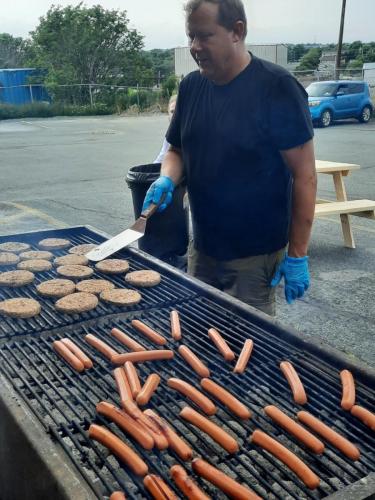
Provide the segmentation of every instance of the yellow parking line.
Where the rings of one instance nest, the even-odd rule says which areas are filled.
[[[7,217],[3,217],[1,220],[5,222],[11,218],[15,219],[27,215],[33,215],[40,219],[44,220],[53,226],[57,228],[63,228],[67,227],[67,224],[37,209],[18,203],[12,202],[8,202],[7,204],[16,208],[22,211],[21,214],[15,214],[11,216]]]
[[[21,120],[21,123],[24,123],[28,125],[36,126],[42,128],[49,129],[50,127],[43,125],[37,122],[30,122],[25,120]]]
[[[24,212],[19,212],[19,213],[3,217],[4,218],[0,218],[1,223],[4,224],[10,223],[15,220],[22,218],[26,216],[26,213]]]

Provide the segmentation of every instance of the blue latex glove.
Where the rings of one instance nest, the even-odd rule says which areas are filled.
[[[310,283],[310,278],[308,266],[308,255],[300,258],[296,258],[285,255],[284,259],[279,266],[271,283],[271,287],[277,286],[284,277],[285,285],[285,297],[288,304],[291,304],[297,298],[301,298],[309,287]]]
[[[142,211],[146,210],[150,205],[151,203],[158,204],[163,194],[166,193],[166,196],[163,202],[158,208],[157,212],[162,212],[171,202],[173,193],[175,186],[173,182],[170,177],[166,176],[160,176],[156,181],[152,183],[146,194],[143,205]]]

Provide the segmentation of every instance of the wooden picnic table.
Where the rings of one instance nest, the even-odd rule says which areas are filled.
[[[360,165],[347,163],[316,160],[316,167],[317,173],[321,174],[332,175],[333,179],[336,197],[336,201],[320,199],[316,199],[315,217],[331,215],[336,214],[340,214],[341,223],[345,246],[349,248],[355,248],[355,244],[351,225],[350,216],[351,215],[373,219],[375,220],[375,201],[362,199],[358,200],[348,200],[344,179],[352,172],[360,169]]]

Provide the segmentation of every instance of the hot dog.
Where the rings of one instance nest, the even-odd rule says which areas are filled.
[[[143,476],[147,474],[148,470],[148,466],[136,453],[114,434],[107,429],[101,426],[95,424],[91,424],[89,430],[89,437],[99,442],[109,449],[109,450],[123,462],[137,475]]]
[[[117,492],[113,492],[110,497],[109,500],[126,500],[126,497],[124,493],[120,491],[115,491]]]
[[[360,452],[356,446],[322,422],[314,416],[309,413],[305,411],[301,411],[297,413],[298,419],[324,438],[345,455],[349,458],[353,460],[358,460],[360,456]]]
[[[143,351],[147,350],[144,347],[129,336],[117,328],[113,328],[111,331],[111,335],[115,337],[118,341],[127,347],[132,351],[137,352]]]
[[[208,415],[213,415],[216,413],[217,409],[214,403],[202,393],[190,384],[180,379],[176,378],[169,378],[167,383],[169,387],[179,392],[194,402],[202,411]]]
[[[307,397],[304,388],[300,379],[292,364],[289,362],[285,361],[280,363],[280,368],[282,372],[287,380],[292,391],[294,400],[298,404],[302,405],[307,403]]]
[[[160,431],[157,425],[149,418],[145,415],[144,414],[137,405],[137,404],[132,401],[129,400],[125,402],[124,406],[124,410],[134,419],[138,422],[144,423],[142,424],[146,426],[146,427],[154,432],[159,433],[160,433]]]
[[[156,447],[160,450],[166,449],[168,446],[168,442],[166,438],[162,433],[159,428],[155,423],[155,422],[142,412],[134,402],[130,401],[126,401],[124,407],[125,411],[134,419],[140,427],[151,435],[154,440]]]
[[[93,367],[93,363],[91,359],[74,343],[68,338],[64,338],[60,340],[84,365],[85,369],[89,369]]]
[[[216,329],[212,328],[208,329],[208,334],[210,338],[214,343],[226,361],[231,361],[235,358],[235,354],[234,353],[230,348],[224,339]]]
[[[239,450],[239,446],[236,440],[216,424],[205,417],[191,408],[189,407],[185,407],[180,411],[180,416],[206,433],[229,453],[235,453]]]
[[[97,413],[104,416],[117,424],[120,428],[131,436],[145,449],[150,450],[154,447],[154,440],[151,434],[138,425],[137,421],[135,420],[125,412],[113,405],[107,402],[101,402],[96,405]]]
[[[192,465],[194,472],[216,486],[231,498],[238,500],[261,500],[261,498],[248,488],[242,485],[218,469],[214,467],[204,460],[198,458],[193,460]]]
[[[307,447],[315,453],[319,454],[323,453],[325,447],[323,443],[317,438],[312,434],[288,416],[275,406],[269,405],[264,408],[265,414],[271,418],[271,419],[301,442]]]
[[[156,423],[166,438],[168,442],[170,448],[184,461],[191,460],[193,453],[192,449],[187,445],[183,439],[181,439],[171,426],[168,424],[158,415],[151,409],[148,409],[143,412]]]
[[[120,354],[116,353],[111,359],[112,363],[117,365],[121,365],[129,361],[134,362],[132,363],[138,362],[151,361],[156,360],[171,359],[174,355],[173,351],[169,350],[150,350],[146,351]]]
[[[86,342],[87,342],[93,347],[100,352],[106,357],[110,360],[114,356],[118,355],[117,351],[116,351],[111,347],[107,344],[95,336],[91,334],[87,334],[85,337]]]
[[[354,379],[352,373],[348,370],[341,370],[340,375],[342,386],[342,394],[341,407],[345,410],[350,410],[354,406],[355,402],[355,386]]]
[[[164,345],[168,342],[167,341],[162,335],[158,333],[147,325],[142,322],[138,320],[132,320],[131,323],[132,326],[141,333],[143,334],[150,340],[154,343],[158,345]]]
[[[242,419],[247,419],[251,418],[251,413],[249,409],[228,391],[215,382],[208,378],[201,379],[201,384],[202,388],[211,394],[217,399],[223,403],[229,410],[237,416]]]
[[[185,361],[189,364],[198,375],[202,377],[210,377],[210,372],[206,365],[185,345],[181,345],[178,349],[179,354],[183,357]]]
[[[53,342],[53,347],[56,352],[75,370],[78,372],[82,372],[85,368],[83,362],[75,356],[69,348],[60,341],[58,340]]]
[[[245,342],[237,362],[234,369],[233,370],[234,373],[242,373],[245,371],[253,349],[253,342],[251,339],[247,339]]]
[[[141,384],[138,375],[138,373],[135,367],[132,362],[129,361],[125,362],[124,368],[131,391],[134,400],[137,396],[141,390]]]
[[[279,442],[260,430],[255,430],[251,436],[250,441],[266,450],[280,460],[298,476],[308,488],[313,489],[317,488],[320,483],[320,479],[303,461]]]
[[[118,391],[120,396],[121,406],[123,406],[123,402],[129,399],[132,400],[133,398],[130,386],[125,372],[123,368],[121,367],[117,367],[113,372],[117,388]]]
[[[138,394],[136,400],[139,405],[143,406],[147,404],[156,390],[160,382],[160,377],[159,375],[154,373],[155,374],[150,374],[141,390]]]
[[[178,500],[176,495],[174,493],[164,481],[160,477],[153,474],[149,474],[144,478],[143,482],[146,488],[152,495],[155,500]]]
[[[181,340],[182,336],[180,323],[178,311],[172,310],[170,314],[171,330],[171,334],[173,339],[177,341]]]
[[[375,414],[364,408],[360,406],[356,405],[354,405],[350,410],[352,415],[360,419],[364,424],[370,428],[370,429],[375,430]]]
[[[170,468],[170,473],[172,478],[178,487],[185,496],[190,500],[210,500],[211,498],[203,492],[189,476],[183,467],[179,465],[175,465]]]

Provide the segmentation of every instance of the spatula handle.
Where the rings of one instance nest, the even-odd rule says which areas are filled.
[[[151,203],[148,208],[141,213],[141,217],[147,219],[152,215],[155,213],[158,208],[164,201],[167,195],[167,193],[163,193],[158,204]]]

